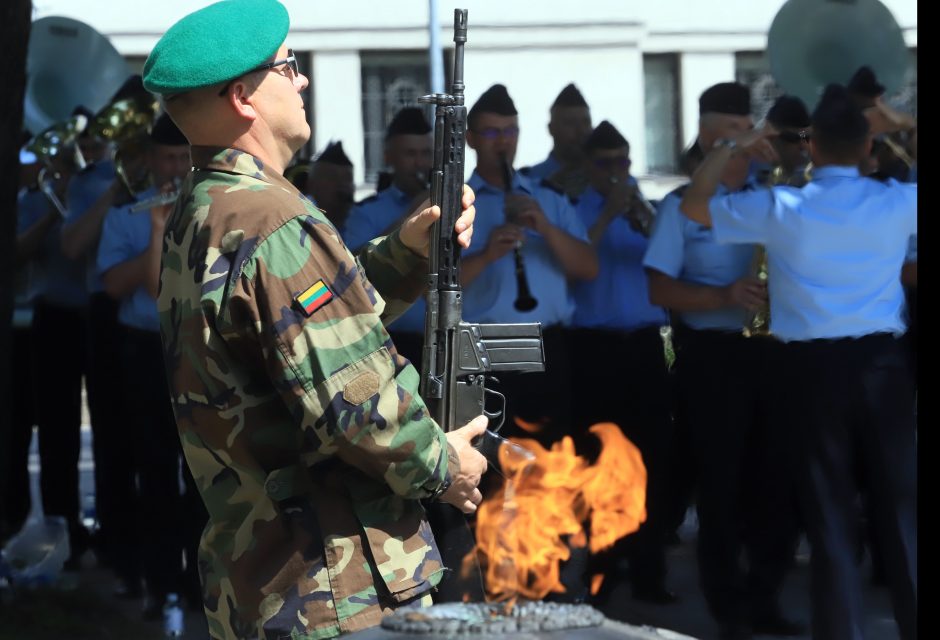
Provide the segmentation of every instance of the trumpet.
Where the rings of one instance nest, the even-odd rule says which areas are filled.
[[[524,262],[524,258],[521,249],[522,242],[518,242],[514,248],[515,275],[517,282],[517,296],[514,302],[514,308],[519,311],[526,312],[533,310],[538,305],[538,301],[533,297],[529,288]],[[505,156],[503,154],[500,158],[505,184],[505,190],[507,194],[511,191],[512,174],[512,170]]]

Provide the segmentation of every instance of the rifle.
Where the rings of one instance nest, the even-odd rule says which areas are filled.
[[[473,444],[498,469],[501,446],[516,446],[496,434],[505,419],[505,395],[484,386],[498,372],[544,372],[544,353],[540,323],[494,324],[466,323],[462,318],[462,288],[460,282],[460,248],[454,226],[462,210],[467,109],[464,104],[463,48],[467,38],[467,9],[455,9],[454,32],[455,49],[452,93],[430,95],[419,98],[419,102],[436,105],[434,131],[434,155],[431,179],[431,203],[440,207],[441,216],[431,229],[429,256],[429,271],[420,392],[432,416],[445,431],[457,429],[481,414],[499,422]],[[494,398],[502,404],[500,410],[489,412],[486,408],[486,397]]]

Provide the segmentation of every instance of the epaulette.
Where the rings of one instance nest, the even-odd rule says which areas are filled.
[[[550,181],[546,178],[544,178],[539,182],[539,186],[549,189],[554,192],[563,197],[567,198],[567,194],[561,187]]]

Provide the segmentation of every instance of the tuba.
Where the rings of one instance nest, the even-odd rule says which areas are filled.
[[[774,17],[767,36],[767,53],[771,74],[778,85],[788,93],[800,97],[812,111],[826,85],[833,83],[846,84],[860,67],[868,65],[889,94],[901,88],[910,59],[901,29],[891,13],[879,0],[787,0]]]
[[[27,73],[24,101],[24,128],[35,134],[26,147],[45,164],[39,175],[39,187],[63,217],[67,215],[66,207],[55,194],[50,179],[59,176],[52,160],[60,158],[78,170],[84,169],[86,164],[77,144],[78,137],[84,133],[90,124],[85,116],[72,114],[76,106],[81,105],[94,112],[102,107],[130,73],[127,63],[106,38],[86,24],[69,18],[54,16],[40,19],[32,23],[26,63]]]

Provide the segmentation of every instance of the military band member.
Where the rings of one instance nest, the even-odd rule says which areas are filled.
[[[809,149],[809,141],[812,135],[810,117],[804,103],[797,96],[783,95],[776,100],[766,115],[766,120],[779,134],[770,140],[777,155],[776,163],[768,167],[768,173],[761,181],[765,184],[784,184],[792,186],[801,186],[806,183],[810,166]]]
[[[391,169],[391,185],[357,204],[351,212],[343,239],[354,252],[371,239],[390,233],[428,196],[428,187],[432,163],[433,130],[419,107],[405,107],[396,114],[387,128],[385,138],[385,162]],[[422,296],[404,313],[389,325],[388,329],[400,353],[417,366],[421,364],[426,305]]]
[[[611,555],[629,557],[629,575],[634,597],[663,604],[675,601],[676,596],[665,587],[664,518],[666,513],[672,439],[669,380],[660,328],[668,323],[665,310],[650,303],[647,280],[642,263],[648,240],[636,222],[638,216],[646,216],[635,179],[630,174],[630,144],[612,124],[603,120],[587,139],[585,146],[590,184],[577,203],[577,211],[599,256],[600,270],[598,277],[572,286],[576,305],[570,333],[572,380],[576,398],[592,398],[573,409],[579,437],[593,424],[613,421],[640,450],[647,470],[647,519],[636,533],[623,539]],[[579,445],[591,439],[578,437]]]
[[[36,184],[19,191],[17,202],[16,262],[29,269],[27,300],[33,307],[32,334],[33,384],[39,394],[50,385],[50,366],[54,372],[55,401],[38,399],[35,413],[40,464],[39,485],[44,515],[64,517],[68,525],[70,557],[66,561],[65,569],[81,569],[81,558],[90,546],[90,534],[81,521],[79,482],[79,459],[81,448],[82,379],[87,371],[86,326],[88,297],[84,281],[84,264],[63,254],[61,247],[62,214]],[[67,186],[76,166],[67,153],[59,153],[51,158],[52,168],[46,175],[47,184],[68,211]],[[29,430],[17,444],[29,446]]]
[[[417,391],[419,375],[398,352],[383,325],[413,302],[426,282],[429,227],[441,213],[430,207],[407,219],[398,230],[351,255],[332,224],[282,176],[285,166],[311,135],[301,95],[308,85],[287,42],[289,15],[277,0],[225,0],[196,11],[172,25],[151,53],[144,67],[145,86],[163,96],[169,113],[192,144],[193,166],[165,234],[159,308],[167,374],[183,450],[211,517],[200,546],[200,569],[211,638],[330,637],[376,625],[384,614],[408,604],[426,604],[445,571],[419,500],[436,497],[470,513],[482,499],[476,487],[487,462],[468,442],[486,427],[482,415],[466,427],[446,434],[434,423]],[[467,247],[473,230],[473,194],[467,189],[456,228],[461,245]]]
[[[511,169],[518,142],[519,126],[517,111],[504,85],[496,84],[483,93],[468,113],[467,145],[476,152],[477,164],[468,182],[477,196],[476,244],[474,251],[463,255],[461,276],[464,287],[463,311],[466,321],[487,323],[542,322],[547,364],[545,373],[506,375],[500,377],[509,403],[509,414],[543,426],[536,436],[548,447],[571,428],[571,386],[564,327],[570,324],[575,308],[568,283],[595,277],[598,271],[597,254],[587,239],[587,231],[566,197],[557,190]],[[519,292],[514,256],[517,246],[523,258],[527,282],[538,304],[530,311],[517,310],[514,305]],[[510,183],[506,182],[506,167],[511,174]],[[506,428],[514,429],[511,420]]]
[[[772,331],[782,342],[776,388],[788,390],[777,407],[798,441],[798,479],[803,513],[811,545],[813,637],[820,640],[860,639],[864,612],[854,542],[858,523],[856,464],[869,482],[871,516],[879,536],[900,637],[916,638],[917,622],[916,460],[913,385],[902,345],[904,296],[899,275],[910,236],[917,232],[917,186],[889,180],[885,184],[859,176],[858,164],[871,149],[870,124],[844,87],[829,84],[812,116],[813,181],[801,189],[782,187],[746,193],[715,195],[720,176],[729,162],[765,143],[773,128],[741,132],[716,145],[697,172],[680,206],[687,217],[711,229],[719,243],[763,243],[768,249]]]
[[[306,183],[305,191],[342,235],[354,200],[355,187],[352,162],[344,152],[341,142],[337,141],[329,144],[324,150],[311,164]]]
[[[744,338],[745,312],[766,302],[766,286],[750,274],[754,244],[718,244],[712,230],[683,216],[679,209],[681,193],[673,193],[662,199],[644,262],[648,272],[651,302],[672,309],[680,411],[687,422],[697,459],[698,554],[700,579],[704,593],[723,640],[749,637],[750,631],[780,635],[800,634],[801,626],[786,619],[779,610],[778,595],[793,556],[793,495],[781,439],[784,435],[768,411],[770,387],[766,384],[774,344],[769,338]],[[700,97],[698,144],[705,151],[720,140],[753,129],[749,88],[737,83],[721,83],[708,88]],[[716,186],[721,194],[750,191],[756,187],[749,179],[753,157],[742,154],[724,167]],[[741,564],[742,550],[748,553],[748,570]],[[757,159],[769,161],[771,154]]]
[[[522,168],[521,172],[538,181],[544,179],[563,192],[575,202],[588,185],[588,178],[585,167],[584,143],[592,130],[592,122],[589,106],[576,86],[571,82],[557,96],[551,107],[548,129],[553,141],[553,149],[545,160],[531,167]]]
[[[107,294],[119,301],[118,321],[122,331],[119,356],[122,367],[122,387],[111,392],[123,400],[123,429],[111,435],[111,444],[133,461],[129,475],[121,480],[137,488],[122,506],[121,537],[114,541],[112,565],[127,592],[136,591],[142,576],[148,593],[144,616],[159,619],[168,593],[181,593],[200,602],[194,545],[206,520],[189,478],[187,494],[181,495],[179,488],[181,453],[164,373],[156,303],[164,222],[173,205],[158,205],[140,212],[131,211],[132,203],[110,209],[104,221],[97,253],[98,271]],[[160,193],[175,190],[174,180],[181,180],[191,168],[189,143],[165,113],[154,123],[145,160],[154,185],[137,195],[143,203]],[[181,560],[184,549],[188,552],[185,574]]]

